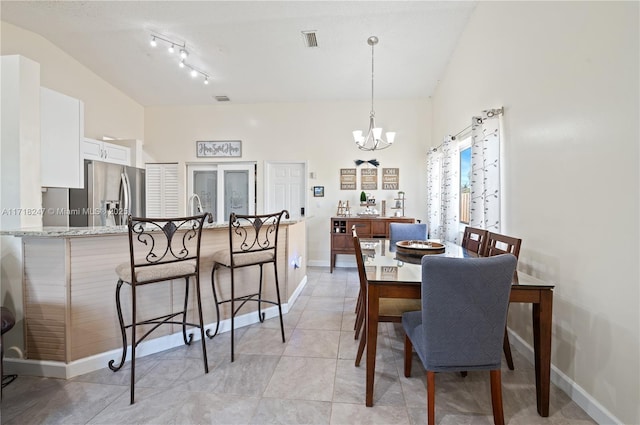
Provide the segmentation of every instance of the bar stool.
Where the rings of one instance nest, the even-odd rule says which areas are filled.
[[[4,376],[3,371],[3,362],[4,350],[3,335],[14,327],[15,323],[15,317],[13,313],[7,307],[1,306],[1,323],[0,346],[0,376],[2,376],[2,382],[1,389],[8,385],[16,379],[17,375],[13,374]],[[0,388],[0,400],[2,396],[2,391]]]
[[[230,302],[231,320],[231,361],[234,362],[234,335],[235,317],[239,310],[249,301],[258,302],[258,317],[260,322],[264,322],[265,314],[262,310],[262,302],[278,306],[282,340],[284,344],[285,338],[277,269],[277,246],[279,227],[282,217],[289,218],[289,213],[286,209],[276,213],[257,215],[241,215],[233,213],[230,215],[228,228],[229,238],[229,248],[215,252],[213,256],[214,263],[212,268],[211,281],[217,315],[217,322],[215,330],[212,335],[207,329],[207,337],[212,338],[218,334],[220,323],[220,305]],[[259,266],[260,272],[257,292],[245,295],[236,296],[235,289],[236,278],[235,273],[237,269],[251,266]],[[263,283],[263,265],[273,263],[275,285],[277,301],[262,299]],[[219,301],[215,281],[215,272],[222,267],[230,269],[230,298]],[[235,302],[239,302],[237,308]]]
[[[208,367],[201,302],[199,271],[201,238],[205,218],[209,223],[213,221],[210,213],[200,215],[177,218],[142,218],[129,216],[127,221],[130,253],[130,260],[115,267],[118,278],[116,289],[116,305],[122,338],[123,350],[119,364],[114,367],[115,361],[110,359],[108,365],[111,370],[117,371],[124,365],[127,351],[127,339],[126,330],[131,328],[131,356],[130,403],[134,404],[134,397],[136,346],[160,326],[166,324],[181,325],[184,344],[191,345],[193,333],[187,335],[186,326],[200,328],[205,373],[208,373]],[[170,313],[148,319],[137,319],[138,287],[181,278],[185,280],[183,309],[176,312],[172,309]],[[197,302],[198,323],[187,322],[187,316],[189,292],[189,279],[194,276]],[[131,287],[131,323],[125,326],[121,302],[121,290],[124,283]],[[142,336],[138,338],[136,332],[138,326],[144,326]],[[181,320],[173,320],[180,315]]]

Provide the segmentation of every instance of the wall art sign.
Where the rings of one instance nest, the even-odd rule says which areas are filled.
[[[324,197],[324,186],[315,186],[314,185],[313,190],[314,197]]]
[[[378,186],[377,184],[378,168],[365,168],[361,170],[361,190],[377,190]]]
[[[356,180],[357,176],[356,172],[356,168],[344,168],[340,170],[340,190],[356,190]]]
[[[399,190],[399,168],[383,168],[382,173],[382,190]]]
[[[196,144],[197,145],[196,150],[197,157],[241,157],[242,155],[241,140],[224,140],[222,141],[197,141]]]

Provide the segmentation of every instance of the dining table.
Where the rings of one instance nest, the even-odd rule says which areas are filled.
[[[421,260],[423,255],[438,255],[457,258],[474,257],[478,255],[454,243],[437,241],[429,246],[423,245],[413,253],[405,241],[393,242],[387,239],[361,239],[365,270],[368,282],[365,325],[366,349],[366,406],[373,406],[375,365],[378,331],[379,298],[421,298],[422,271]],[[549,412],[552,324],[553,286],[527,274],[517,271],[514,275],[510,295],[510,303],[525,303],[532,304],[532,321],[534,352],[537,410],[540,416],[548,418]]]

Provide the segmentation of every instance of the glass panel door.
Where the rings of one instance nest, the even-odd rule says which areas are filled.
[[[250,201],[249,194],[249,174],[248,170],[224,170],[224,207],[224,216],[229,217],[231,213],[242,214],[249,214],[249,205]]]
[[[226,222],[232,212],[238,214],[255,214],[255,163],[200,163],[187,165],[187,198],[186,211],[188,215],[198,213],[198,206],[202,205],[202,211],[212,213],[215,222],[222,223]]]
[[[193,170],[193,191],[191,196],[194,194],[198,195],[198,198],[190,198],[191,200],[187,208],[189,214],[193,214],[198,213],[197,207],[200,206],[196,203],[200,202],[203,212],[212,212],[214,221],[217,221],[216,213],[217,211],[217,170]]]

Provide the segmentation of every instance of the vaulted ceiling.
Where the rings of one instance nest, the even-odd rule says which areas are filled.
[[[228,96],[233,103],[361,100],[371,99],[371,49],[367,42],[368,36],[375,35],[381,40],[375,48],[375,99],[425,98],[431,95],[477,2],[439,1],[73,1],[4,1],[0,3],[2,20],[43,36],[101,77],[143,105],[188,105],[217,103],[215,96]],[[178,67],[178,56],[167,52],[169,45],[160,39],[156,48],[149,46],[152,33],[186,45],[188,65],[210,76],[210,84],[204,86],[202,75],[192,79],[186,70]],[[304,34],[307,30],[315,32],[318,47],[307,47]]]

